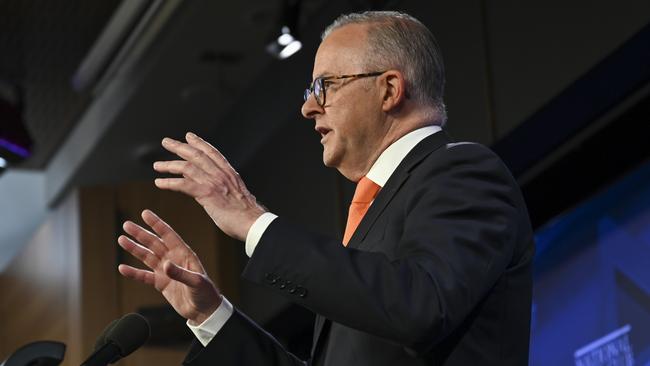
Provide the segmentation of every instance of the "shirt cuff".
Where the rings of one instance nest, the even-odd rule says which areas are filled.
[[[245,250],[248,257],[252,257],[253,253],[261,238],[264,233],[273,220],[275,220],[278,216],[274,214],[269,212],[265,212],[255,221],[249,230],[247,234],[245,245]]]
[[[206,347],[225,324],[233,314],[233,306],[226,298],[222,296],[222,301],[218,308],[202,323],[197,326],[191,325],[188,319],[187,325],[202,345]]]

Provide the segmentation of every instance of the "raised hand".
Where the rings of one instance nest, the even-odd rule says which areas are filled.
[[[245,240],[248,231],[257,218],[266,211],[248,190],[239,175],[220,152],[210,144],[194,134],[186,133],[186,143],[168,138],[163,139],[162,146],[169,151],[179,156],[182,160],[159,162],[154,163],[154,168],[157,172],[176,174],[182,177],[172,178],[159,178],[154,181],[158,188],[182,192],[196,199],[202,206],[218,227],[226,234],[238,240]]]
[[[124,222],[123,229],[132,238],[122,235],[118,238],[118,242],[121,247],[145,264],[151,270],[145,270],[122,264],[118,268],[119,272],[124,276],[155,287],[173,307],[179,314],[194,324],[200,324],[216,310],[221,302],[221,296],[218,290],[208,276],[196,254],[170,226],[151,211],[147,210],[142,212],[142,219],[154,232],[149,231],[130,221]]]

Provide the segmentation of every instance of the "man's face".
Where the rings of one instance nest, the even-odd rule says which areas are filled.
[[[320,134],[323,147],[323,161],[326,166],[336,168],[349,179],[356,181],[367,172],[376,157],[375,153],[386,133],[381,106],[381,98],[378,90],[376,76],[367,78],[353,78],[325,81],[326,97],[324,106],[319,106],[313,94],[303,105],[302,114],[307,118],[314,119],[316,131]],[[316,54],[312,78],[373,72],[382,70],[368,70],[364,63],[366,42],[366,25],[347,25],[333,31],[321,44]]]

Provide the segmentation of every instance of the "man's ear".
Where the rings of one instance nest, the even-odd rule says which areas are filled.
[[[385,112],[390,112],[401,106],[406,98],[406,83],[403,75],[400,71],[394,70],[389,70],[379,76],[379,81],[381,86],[382,100],[382,110]]]

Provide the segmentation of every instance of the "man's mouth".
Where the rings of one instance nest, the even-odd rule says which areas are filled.
[[[321,137],[321,142],[330,131],[331,133],[331,129],[326,128],[321,126],[317,126],[315,129],[317,133],[319,133]]]

